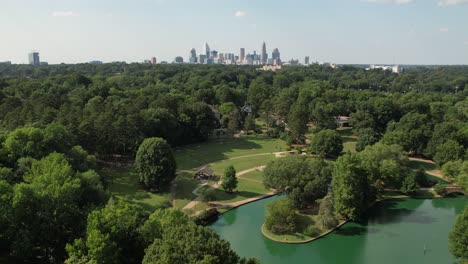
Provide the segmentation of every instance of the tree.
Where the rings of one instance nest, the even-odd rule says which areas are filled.
[[[434,160],[438,166],[441,166],[446,163],[450,161],[455,161],[463,158],[463,157],[465,153],[465,148],[457,142],[453,140],[447,140],[446,142],[436,148],[436,153],[434,157]]]
[[[311,147],[312,152],[321,156],[326,157],[336,157],[340,155],[343,149],[343,142],[339,133],[334,130],[327,129],[321,131],[314,135],[312,142]]]
[[[332,184],[332,188],[334,196],[334,200],[335,212],[340,216],[346,219],[355,220],[362,215],[369,202],[369,194],[367,188],[368,185],[365,172],[361,167],[359,158],[355,155],[350,154],[346,154],[338,159],[335,164],[335,169],[333,173]]]
[[[233,190],[237,188],[238,181],[237,180],[236,175],[236,171],[233,166],[230,166],[225,169],[223,178],[222,179],[222,183],[221,185],[223,189],[227,192],[233,192]]]
[[[378,137],[375,131],[371,128],[363,128],[365,129],[360,129],[358,132],[359,136],[356,145],[356,150],[358,151],[362,151],[367,146],[372,145],[378,142]]]
[[[410,174],[405,177],[401,187],[400,190],[402,192],[405,194],[411,194],[419,190],[416,180],[414,176]]]
[[[136,168],[140,181],[146,188],[157,191],[160,191],[168,186],[175,177],[176,166],[176,162],[171,149],[165,140],[158,138],[149,138],[144,140],[138,149],[135,162]]]
[[[306,103],[304,102],[297,101],[291,108],[287,118],[287,125],[291,132],[291,136],[294,142],[300,144],[304,143],[304,136],[307,131],[308,116]]]
[[[465,206],[463,213],[458,216],[456,222],[449,235],[449,250],[452,255],[461,260],[464,261],[468,260],[468,206]]]
[[[422,153],[426,147],[427,143],[429,140],[429,135],[431,135],[431,124],[429,119],[427,115],[412,112],[403,116],[398,123],[395,123],[394,126],[389,126],[386,133],[382,139],[383,143],[391,145],[392,144],[397,144],[403,147],[407,151],[412,152],[416,154]]]
[[[139,231],[141,227],[147,219],[148,214],[144,209],[139,206],[131,204],[121,199],[111,199],[104,208],[92,212],[88,217],[85,239],[76,239],[72,245],[67,245],[66,249],[69,256],[67,263],[84,263],[88,262],[101,263],[140,263],[144,255],[144,250],[147,245],[143,236]]]
[[[290,234],[294,233],[298,230],[299,222],[299,217],[296,213],[292,204],[290,200],[286,198],[282,198],[268,203],[266,207],[266,211],[265,226],[268,230],[276,234]]]
[[[318,218],[320,224],[321,224],[322,228],[329,229],[336,227],[338,225],[338,221],[335,216],[334,204],[332,195],[329,192],[320,202],[320,204]]]
[[[255,130],[256,126],[255,125],[255,120],[254,116],[250,113],[249,113],[246,118],[245,121],[244,128],[248,134],[248,131],[253,130]]]
[[[326,195],[331,178],[331,168],[329,164],[322,159],[316,158],[290,156],[280,159],[274,160],[268,164],[264,171],[264,184],[267,188],[274,189],[278,192],[285,192],[295,208],[302,209],[312,204],[318,199],[322,198]]]
[[[205,227],[199,226],[192,224],[185,225],[174,225],[164,230],[162,238],[156,238],[152,244],[144,251],[146,252],[142,264],[162,264],[183,263],[232,264],[243,263],[240,258],[230,247],[228,242],[219,238],[217,234]]]

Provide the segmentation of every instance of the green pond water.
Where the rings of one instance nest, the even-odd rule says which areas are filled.
[[[448,250],[448,234],[455,222],[457,214],[461,213],[468,202],[468,198],[464,195],[453,198],[435,199],[412,199],[390,200],[379,203],[369,209],[365,220],[362,224],[350,223],[346,224],[332,234],[310,243],[293,245],[274,242],[264,238],[260,231],[264,218],[264,207],[267,202],[279,197],[274,197],[249,204],[228,212],[210,227],[222,237],[230,242],[232,247],[241,257],[255,257],[263,263],[271,264],[280,263],[306,263],[329,264],[351,263],[362,264],[393,264],[397,263],[428,264],[436,264],[455,263]]]

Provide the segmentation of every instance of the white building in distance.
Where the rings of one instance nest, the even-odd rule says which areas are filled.
[[[402,72],[403,68],[399,65],[388,66],[382,65],[370,65],[370,67],[368,68],[366,68],[366,70],[379,69],[381,69],[385,71],[388,70],[394,73],[400,74]]]

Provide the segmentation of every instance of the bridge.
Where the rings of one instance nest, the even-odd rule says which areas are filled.
[[[454,193],[459,193],[467,196],[468,192],[463,189],[462,187],[455,185],[448,185],[446,186],[445,187],[445,188],[447,192],[447,194]]]

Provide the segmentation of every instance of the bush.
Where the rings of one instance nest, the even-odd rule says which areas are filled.
[[[194,222],[198,225],[206,226],[214,222],[218,219],[219,213],[219,211],[215,208],[210,208],[210,209],[203,211],[201,214],[194,218]]]
[[[201,198],[203,202],[208,202],[216,200],[215,191],[214,189],[210,187],[205,187],[207,188],[201,188],[199,191]]]
[[[424,170],[422,169],[418,169],[415,175],[416,183],[421,187],[429,187],[434,185],[430,185],[430,182],[428,180],[427,175],[426,175]]]
[[[317,228],[315,226],[309,225],[308,228],[307,226],[303,232],[304,235],[311,237],[316,237],[320,235],[321,233],[321,231]]]
[[[437,194],[441,196],[445,196],[447,193],[447,191],[444,185],[438,184],[436,184],[434,188],[434,190]]]

